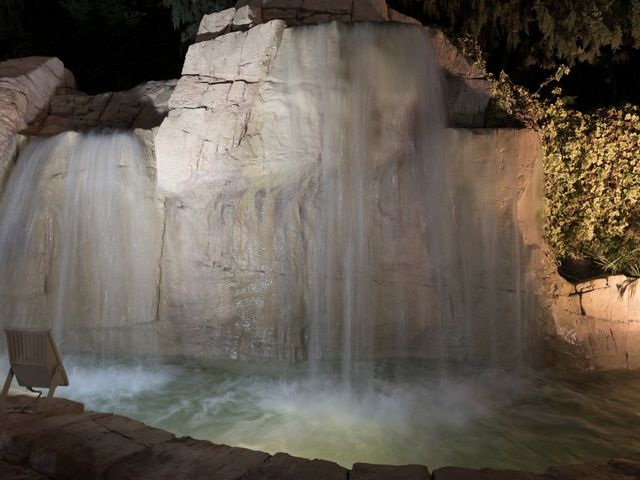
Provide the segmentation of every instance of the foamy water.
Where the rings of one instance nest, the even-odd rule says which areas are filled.
[[[86,367],[87,361],[71,359],[68,368],[72,386],[59,394],[84,402],[87,408],[124,414],[178,434],[275,453],[281,451],[305,457],[330,459],[348,467],[354,462],[419,463],[434,468],[446,465],[485,466],[543,471],[549,465],[605,460],[612,455],[640,449],[640,439],[636,434],[640,426],[640,374],[627,372],[592,375],[570,380],[531,373],[513,375],[502,371],[452,372],[445,378],[431,374],[429,366],[404,364],[403,374],[392,368],[376,368],[378,379],[365,388],[346,390],[339,374],[324,373],[315,380],[308,379],[306,366],[254,365],[239,363],[164,363],[135,364],[117,363],[101,368]]]

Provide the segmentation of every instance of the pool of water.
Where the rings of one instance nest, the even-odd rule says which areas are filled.
[[[87,359],[71,358],[66,361],[72,387],[59,390],[59,394],[85,403],[88,409],[116,412],[181,435],[270,452],[284,451],[298,456],[329,459],[349,467],[355,462],[427,464],[431,469],[447,465],[525,469],[539,472],[551,465],[607,460],[610,456],[640,450],[640,372],[615,372],[562,376],[529,371],[513,373],[497,370],[450,369],[446,371],[411,361],[376,366],[374,380],[356,386],[345,383],[331,368],[311,379],[305,365],[255,364],[236,362],[197,363],[192,361],[113,362],[94,368]]]

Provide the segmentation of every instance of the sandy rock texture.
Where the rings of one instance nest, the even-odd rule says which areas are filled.
[[[96,128],[137,129],[151,129],[159,126],[168,113],[168,102],[177,82],[175,79],[166,81],[150,81],[137,86],[130,90],[121,92],[110,92],[94,95],[88,95],[73,88],[60,88],[56,90],[49,103],[47,113],[40,121],[34,122],[23,132],[30,135],[52,135],[67,131],[84,131]]]
[[[556,279],[554,291],[550,293],[550,307],[553,329],[546,334],[549,346],[547,364],[592,370],[613,369],[640,369],[640,292],[637,292],[638,280],[620,275],[600,278],[574,285],[560,278]]]
[[[65,70],[61,61],[56,58],[44,57],[29,57],[0,62],[0,192],[11,167],[11,163],[17,147],[17,139],[16,134],[23,130],[27,125],[39,116],[46,113],[50,98],[58,87],[66,86],[68,82],[73,82],[72,78]]]

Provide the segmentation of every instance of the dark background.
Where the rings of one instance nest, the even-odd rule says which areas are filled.
[[[234,0],[0,0],[0,60],[31,55],[58,56],[75,75],[79,89],[89,93],[128,89],[144,81],[179,77],[185,54],[201,15],[234,5]],[[437,24],[456,35],[470,33],[477,39],[485,54],[487,68],[497,76],[502,69],[515,81],[535,91],[543,80],[553,72],[555,64],[565,63],[567,59],[553,59],[540,44],[541,37],[533,20],[527,27],[527,33],[516,46],[507,47],[504,40],[506,28],[499,17],[490,23],[483,19],[484,12],[478,10],[480,2],[458,0],[460,13],[456,16],[444,7],[427,11],[426,0],[390,0],[390,6],[422,20],[426,24]],[[583,109],[604,105],[614,105],[624,102],[640,104],[640,49],[629,39],[614,52],[606,46],[601,49],[601,55],[592,61],[572,64],[571,72],[562,82],[564,94],[577,97],[577,105]],[[532,0],[513,1],[520,15],[530,15]],[[616,0],[623,5],[640,0]],[[581,2],[573,2],[576,8],[581,8]]]

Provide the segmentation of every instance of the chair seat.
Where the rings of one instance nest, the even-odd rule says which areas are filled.
[[[5,328],[10,365],[10,370],[5,383],[0,400],[4,402],[14,375],[19,385],[28,388],[49,388],[47,399],[52,397],[57,386],[68,386],[69,382],[60,356],[52,336],[50,330],[42,330],[19,328]]]

